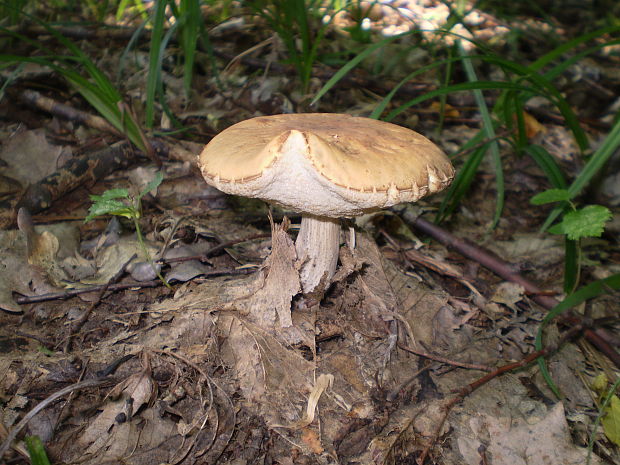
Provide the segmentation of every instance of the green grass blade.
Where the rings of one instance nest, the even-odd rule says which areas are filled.
[[[437,221],[442,221],[453,212],[469,189],[474,179],[479,166],[487,150],[489,142],[484,144],[472,152],[456,175],[439,209],[437,216]],[[482,139],[483,132],[478,133]]]
[[[534,86],[531,94],[526,94],[521,97],[524,101],[532,95],[541,95],[547,98],[557,107],[575,138],[582,151],[586,151],[589,146],[588,139],[571,107],[556,87],[544,77],[533,72],[531,68],[522,66],[517,63],[494,56],[486,56],[481,58],[487,62],[500,66],[505,70],[509,70],[521,76],[522,80],[528,81]]]
[[[400,89],[405,84],[416,76],[438,67],[448,64],[448,65],[456,61],[461,61],[462,57],[452,57],[447,59],[436,61],[428,65],[422,67],[410,73],[397,84],[390,91],[374,109],[369,118],[380,119],[381,115],[390,103],[394,96]]]
[[[535,350],[539,351],[543,349],[543,336],[544,328],[555,318],[564,312],[580,304],[585,301],[609,292],[611,290],[620,290],[620,272],[607,278],[595,281],[585,286],[568,296],[561,302],[549,311],[541,323],[536,335],[535,342]],[[559,399],[562,395],[553,381],[548,371],[545,359],[541,357],[538,361],[541,371],[545,379],[549,386]]]
[[[615,32],[620,31],[620,26],[616,25],[599,29],[583,35],[564,43],[558,47],[539,58],[528,67],[533,71],[538,71],[550,63],[558,59],[561,59],[564,54],[573,50],[581,44],[605,35]]]
[[[138,26],[128,42],[119,58],[119,64],[118,69],[116,75],[116,81],[118,85],[120,83],[123,75],[124,68],[125,68],[124,64],[128,57],[130,53],[139,42],[139,40],[145,29],[148,23],[144,22]]]
[[[544,147],[537,145],[530,145],[524,149],[540,167],[553,187],[561,189],[565,189],[567,186],[566,180],[562,171],[555,160]]]
[[[25,439],[26,446],[29,454],[32,465],[50,465],[50,462],[45,451],[44,445],[41,440],[38,436],[27,436]]]
[[[156,0],[153,18],[152,22],[153,26],[151,34],[151,38],[149,56],[149,65],[146,89],[145,120],[145,124],[148,129],[152,129],[154,124],[154,117],[155,99],[158,83],[161,79],[161,68],[163,56],[162,42],[164,33],[165,17],[165,12],[168,1],[164,0]]]
[[[592,156],[570,186],[568,190],[572,198],[578,196],[596,174],[602,169],[607,161],[620,146],[620,119],[614,125],[604,141]],[[563,210],[559,207],[552,211],[541,228],[544,231],[556,220]]]
[[[490,141],[489,147],[495,171],[496,189],[496,204],[492,227],[496,226],[500,218],[504,206],[505,196],[504,175],[499,145],[495,137],[494,124],[492,120],[482,93],[480,89],[474,89],[473,91],[476,102],[483,121],[483,132]],[[469,58],[459,39],[457,42],[458,52],[463,59],[463,63],[466,74],[470,82],[477,83],[478,81],[476,74],[470,59]]]
[[[128,115],[122,116],[117,101],[110,100],[109,95],[102,91],[102,89],[73,70],[63,67],[43,58],[37,57],[26,57],[7,55],[0,55],[0,62],[25,63],[35,63],[39,65],[49,67],[66,78],[70,83],[84,98],[91,105],[111,124],[121,132],[127,134],[128,138],[139,148],[144,151],[146,150],[139,128],[135,121]]]
[[[313,99],[309,105],[314,105],[335,85],[346,75],[362,61],[374,52],[387,44],[404,36],[411,33],[405,33],[386,38],[368,47],[352,59],[341,68],[326,82]]]
[[[186,98],[190,97],[194,66],[197,43],[200,30],[200,6],[198,0],[181,0],[180,9],[182,14],[181,18],[177,18],[180,24],[180,42],[183,50],[184,70],[184,87]]]
[[[567,183],[563,173],[555,160],[544,147],[537,145],[530,145],[525,148],[525,150],[538,165],[545,174],[550,183],[554,188],[563,189],[567,188]]]
[[[125,11],[126,10],[130,0],[121,0],[118,5],[116,13],[115,18],[117,22],[120,22]]]
[[[527,86],[516,84],[511,82],[495,81],[478,81],[471,83],[471,82],[455,84],[450,86],[430,91],[403,104],[389,113],[384,120],[390,121],[409,108],[420,103],[447,93],[469,90],[515,90],[527,92],[534,92],[533,88]]]
[[[563,60],[548,71],[543,74],[544,77],[551,82],[565,72],[568,68],[587,56],[598,51],[602,48],[620,44],[620,40],[613,40],[598,44],[573,55],[573,56]]]

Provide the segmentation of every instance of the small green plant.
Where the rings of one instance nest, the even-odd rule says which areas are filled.
[[[137,238],[145,258],[151,266],[156,275],[166,286],[170,288],[169,284],[161,274],[155,265],[149,253],[143,238],[139,221],[142,215],[141,199],[150,191],[157,188],[163,180],[163,175],[159,172],[155,177],[140,193],[137,197],[131,196],[128,190],[123,188],[111,189],[106,191],[100,195],[91,195],[90,198],[93,202],[85,219],[85,222],[90,221],[96,217],[104,215],[110,215],[124,217],[132,220],[136,230]]]
[[[605,223],[611,219],[611,213],[609,209],[600,205],[588,205],[582,208],[577,208],[568,189],[553,188],[542,192],[534,196],[531,200],[532,205],[541,205],[559,202],[563,208],[563,215],[560,221],[548,229],[551,234],[565,234],[565,250],[566,248],[564,287],[565,292],[572,292],[576,287],[579,281],[580,272],[581,252],[580,242],[583,237],[600,237],[604,230]]]
[[[246,0],[243,4],[247,6],[253,13],[265,20],[271,29],[275,32],[285,45],[290,61],[294,66],[302,85],[303,92],[307,92],[312,72],[312,68],[317,59],[318,48],[326,32],[329,23],[323,23],[321,19],[324,2],[313,0]]]
[[[26,436],[25,441],[26,445],[31,462],[34,465],[50,465],[50,462],[45,451],[44,445],[41,440],[38,436]]]
[[[163,110],[177,126],[181,126],[167,105],[162,77],[162,67],[165,50],[175,35],[182,52],[175,55],[183,59],[183,75],[184,89],[187,99],[190,95],[197,49],[199,44],[206,51],[212,64],[212,68],[215,72],[215,60],[210,41],[201,16],[201,5],[199,0],[159,0],[155,2],[150,23],[152,27],[149,55],[149,64],[146,91],[145,120],[146,127],[152,129],[155,119],[155,101],[159,102]],[[171,15],[174,20],[168,20]]]

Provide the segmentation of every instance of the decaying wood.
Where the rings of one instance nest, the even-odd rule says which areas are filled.
[[[17,210],[23,207],[33,214],[40,212],[52,206],[53,202],[80,186],[91,184],[103,178],[115,170],[128,167],[144,154],[137,150],[128,142],[123,141],[99,151],[80,157],[76,157],[70,160],[59,170],[27,188],[24,194],[18,199],[13,199],[4,209],[0,210],[0,228],[9,229],[15,225]],[[155,148],[159,155],[163,156],[168,151],[164,144],[158,143]]]
[[[101,131],[122,137],[121,133],[103,118],[74,108],[68,105],[58,102],[35,91],[26,89],[19,96],[22,101],[37,108],[57,116],[63,119],[82,124]]]

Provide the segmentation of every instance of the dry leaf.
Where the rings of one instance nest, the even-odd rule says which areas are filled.
[[[586,449],[578,447],[573,443],[565,416],[563,404],[558,402],[539,422],[532,424],[518,422],[510,418],[495,417],[488,414],[483,414],[470,420],[471,427],[477,434],[476,438],[458,437],[458,447],[467,465],[478,465],[480,461],[479,448],[484,442],[488,456],[493,458],[492,465],[583,465],[587,453]],[[599,458],[593,455],[591,461],[592,465],[600,464]]]

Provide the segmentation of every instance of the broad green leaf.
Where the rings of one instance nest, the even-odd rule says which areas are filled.
[[[155,176],[145,187],[141,193],[140,192],[139,199],[140,199],[145,195],[159,186],[163,180],[163,175],[161,172],[157,172]]]
[[[554,202],[569,201],[571,197],[569,193],[566,189],[561,189],[556,188],[547,190],[536,195],[531,198],[530,203],[534,205],[541,205]]]
[[[601,420],[605,434],[609,440],[618,446],[620,446],[620,400],[616,395],[612,395],[611,401],[606,410],[605,415]]]
[[[90,195],[90,199],[94,202],[98,202],[98,201],[115,199],[122,198],[128,198],[129,196],[128,190],[123,188],[116,188],[114,189],[110,189],[104,192],[100,195]]]
[[[605,223],[611,219],[611,213],[608,208],[598,205],[589,205],[584,208],[566,213],[560,224],[564,234],[571,240],[577,240],[583,237],[600,237],[604,229]]]
[[[107,215],[123,216],[130,219],[136,217],[137,213],[135,209],[118,200],[108,200],[102,199],[93,204],[89,209],[89,213],[85,220],[87,222],[98,216]]]

